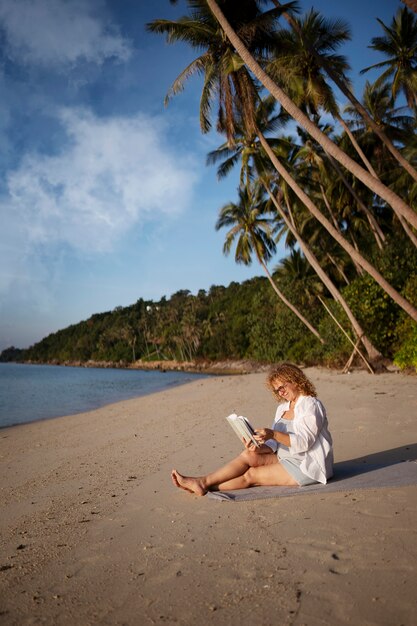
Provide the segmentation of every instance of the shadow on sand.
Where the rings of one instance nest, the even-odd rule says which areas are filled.
[[[383,468],[407,461],[415,461],[417,458],[417,443],[416,443],[374,453],[334,464],[334,474],[332,482],[344,479],[348,477],[356,476],[370,472],[380,468]]]

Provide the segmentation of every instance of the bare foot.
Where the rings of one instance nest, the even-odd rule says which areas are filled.
[[[192,490],[188,489],[180,484],[177,478],[177,475],[176,470],[172,470],[171,473],[171,478],[174,485],[175,486],[179,488],[183,489],[189,492],[190,493],[194,493]]]
[[[172,480],[175,486],[194,494],[200,496],[204,496],[208,491],[204,488],[200,479],[191,477],[187,477],[179,474],[174,468],[171,473]]]

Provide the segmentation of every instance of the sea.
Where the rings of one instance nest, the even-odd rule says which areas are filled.
[[[169,371],[151,371],[105,368],[93,368],[7,363],[0,363],[0,428],[89,411],[118,401],[146,395],[190,382],[200,378],[207,378],[209,375]]]

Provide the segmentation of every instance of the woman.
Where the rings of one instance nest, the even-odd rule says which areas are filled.
[[[209,490],[218,491],[234,490],[258,485],[279,486],[303,486],[315,483],[326,483],[333,473],[333,460],[332,439],[329,432],[325,409],[318,399],[314,386],[300,368],[288,363],[284,363],[271,370],[267,378],[267,385],[271,390],[279,403],[272,429],[264,428],[255,431],[259,447],[249,442],[244,442],[246,449],[236,458],[221,468],[206,476],[196,477],[183,476],[174,469],[171,474],[174,485],[199,496],[205,495]]]

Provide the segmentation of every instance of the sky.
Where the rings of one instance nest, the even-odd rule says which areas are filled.
[[[200,79],[194,77],[166,108],[163,99],[174,79],[196,55],[183,44],[167,45],[163,36],[147,33],[144,25],[156,18],[175,19],[187,12],[184,0],[173,6],[165,0],[0,0],[0,347],[28,347],[50,333],[101,312],[135,303],[138,299],[159,300],[185,288],[192,293],[263,274],[260,266],[243,267],[221,253],[225,233],[214,231],[220,207],[237,198],[238,171],[219,183],[214,167],[206,167],[206,155],[224,141],[215,131],[203,136],[199,126]],[[313,7],[329,18],[342,17],[350,23],[353,40],[339,50],[349,58],[355,94],[360,96],[366,79],[373,75],[359,76],[360,69],[383,59],[368,47],[371,38],[382,33],[376,17],[388,24],[402,3],[396,0],[353,0],[337,3],[332,0],[299,1],[303,12]],[[288,252],[281,246],[271,264],[272,268]]]

